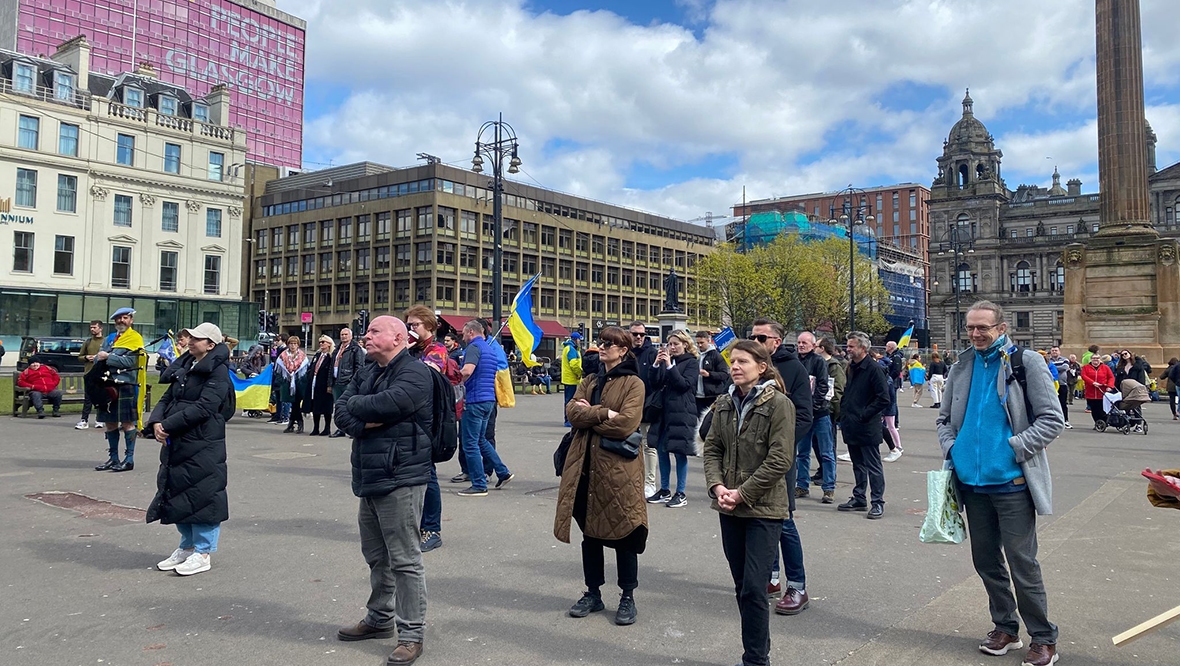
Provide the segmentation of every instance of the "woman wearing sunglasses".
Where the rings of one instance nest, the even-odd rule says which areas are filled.
[[[1116,365],[1114,372],[1116,387],[1122,385],[1122,380],[1131,379],[1143,385],[1147,385],[1152,368],[1143,357],[1135,357],[1130,350],[1125,349],[1118,353]]]

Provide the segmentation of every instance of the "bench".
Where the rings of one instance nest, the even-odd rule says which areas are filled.
[[[58,387],[62,392],[62,404],[83,404],[85,400],[83,383],[84,379],[84,373],[60,373],[60,382]],[[23,417],[31,407],[30,389],[16,386],[21,372],[17,371],[13,375],[13,417]],[[149,412],[151,406],[152,386],[150,380],[146,388],[144,412]]]

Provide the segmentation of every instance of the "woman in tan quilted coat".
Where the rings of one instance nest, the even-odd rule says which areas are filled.
[[[606,327],[600,335],[599,352],[601,367],[598,374],[583,377],[566,408],[566,418],[575,430],[575,437],[569,448],[562,474],[554,527],[554,535],[565,544],[570,542],[571,522],[576,521],[583,535],[581,547],[584,575],[587,591],[569,611],[571,617],[582,617],[604,610],[600,588],[605,582],[604,548],[616,550],[619,586],[622,592],[615,619],[617,625],[633,625],[637,614],[633,593],[638,584],[638,557],[645,549],[648,532],[648,521],[643,490],[644,471],[642,457],[626,458],[601,449],[601,438],[624,440],[638,429],[641,419],[645,393],[632,347],[632,337],[620,327]]]

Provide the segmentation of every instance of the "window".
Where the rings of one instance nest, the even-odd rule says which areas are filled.
[[[114,206],[114,226],[132,227],[132,197],[128,195],[115,195]]]
[[[1035,232],[1035,228],[1030,227],[1026,229],[1026,236],[1029,237],[1033,237]]]
[[[54,95],[55,99],[69,102],[73,101],[75,92],[74,75],[70,73],[58,71],[54,73]]]
[[[126,246],[113,246],[112,251],[111,282],[112,288],[119,288],[126,289],[130,288],[131,276],[131,248]]]
[[[143,108],[143,91],[137,88],[129,87],[124,87],[124,104],[132,107],[139,108]]]
[[[1092,224],[1092,232],[1096,234],[1099,230],[1099,223],[1096,222]]]
[[[57,206],[57,211],[63,212],[75,213],[77,201],[77,178],[71,175],[59,174],[58,179]]]
[[[122,134],[117,134],[117,152],[116,159],[118,164],[130,166],[134,166],[135,137],[130,135]]]
[[[417,260],[417,264],[420,266],[428,265],[432,263],[433,246],[432,242],[416,243]]]
[[[20,232],[18,231],[14,233],[14,251],[13,272],[20,272],[31,273],[33,269],[34,234],[30,232]]]
[[[374,285],[374,304],[378,306],[383,306],[388,304],[389,300],[389,284],[386,282],[380,282]]]
[[[207,179],[213,181],[223,181],[224,154],[216,152],[210,151],[209,155]]]
[[[456,228],[456,209],[438,206],[437,222],[437,226],[441,234],[449,235],[453,236]]]
[[[39,148],[39,135],[40,119],[34,116],[20,115],[19,119],[18,142],[18,147],[27,149],[36,150]]]
[[[333,254],[329,252],[330,253],[322,253],[319,255],[320,259],[320,272],[321,276],[328,276],[332,271],[332,266]]]
[[[446,266],[453,266],[455,262],[455,244],[440,242],[437,249],[437,263]]]
[[[37,171],[28,169],[18,168],[17,172],[16,199],[15,204],[18,206],[36,208],[37,181]]]
[[[1051,289],[1054,291],[1064,291],[1065,279],[1065,269],[1062,264],[1058,263],[1053,271]]]
[[[1056,226],[1054,226],[1050,228],[1050,235],[1057,235],[1058,231]]]
[[[455,288],[453,280],[439,280],[436,286],[436,300],[443,301],[453,301],[454,299]]]
[[[549,226],[542,226],[541,229],[540,241],[542,246],[551,249],[554,244],[554,240],[556,235],[556,228]]]
[[[367,273],[370,268],[370,259],[371,251],[367,248],[363,248],[356,251],[356,264],[358,273],[364,272]]]
[[[459,259],[461,268],[474,270],[478,269],[479,255],[479,250],[475,247],[463,245],[460,249]]]
[[[206,233],[206,237],[221,237],[222,233],[222,210],[215,208],[207,208]]]
[[[179,202],[174,202],[164,201],[162,204],[162,215],[161,230],[167,232],[178,232],[179,228]],[[259,249],[264,251],[265,247],[265,232],[259,232],[259,237],[262,243]]]
[[[395,267],[400,271],[408,271],[411,264],[411,246],[407,244],[395,246]]]
[[[342,218],[338,220],[338,243],[342,245],[352,244],[352,222],[351,218]]]
[[[1073,235],[1074,233],[1074,226],[1069,224],[1066,228],[1066,234],[1069,235]]]
[[[972,292],[972,278],[969,265],[966,263],[961,263],[957,269],[957,287],[959,292]]]
[[[68,236],[56,235],[55,240],[53,271],[54,275],[73,275],[74,236]]]
[[[370,216],[366,214],[357,216],[356,221],[356,240],[361,243],[368,243],[371,235],[371,227]]]
[[[159,291],[173,292],[177,291],[178,257],[178,252],[172,251],[162,251],[160,255],[160,266]]]
[[[432,227],[432,222],[433,212],[431,207],[420,207],[416,209],[417,223],[416,232],[420,235],[429,234]]]
[[[589,237],[587,234],[577,233],[575,241],[575,251],[583,254],[589,251]]]
[[[288,256],[286,259],[286,276],[293,279],[298,276],[299,263],[298,265],[299,258],[296,256]]]
[[[337,268],[340,273],[350,273],[352,269],[352,252],[349,250],[344,250],[337,253]]]
[[[165,95],[161,94],[158,99],[158,109],[160,114],[170,116],[175,116],[177,113],[177,99],[169,95]]]
[[[522,225],[522,241],[525,243],[535,245],[538,240],[538,224],[525,222]]]
[[[560,230],[558,237],[559,249],[569,250],[572,246],[572,232],[568,230]]]
[[[321,245],[331,245],[334,237],[334,222],[331,220],[325,220],[320,223],[321,233]]]
[[[67,156],[78,156],[79,126],[63,123],[59,125],[59,145],[58,150],[59,154]]]
[[[305,277],[314,278],[315,272],[315,255],[313,254],[302,255],[302,273]]]
[[[1015,315],[1017,329],[1028,329],[1030,326],[1030,312],[1016,312]]]
[[[391,212],[381,212],[376,215],[376,240],[387,240],[390,238],[391,228]]]
[[[204,263],[204,294],[220,294],[220,289],[221,257],[214,255],[206,255]]]
[[[35,69],[32,65],[20,63],[16,63],[14,68],[13,81],[14,90],[20,92],[33,93],[35,85]]]
[[[164,172],[175,174],[180,174],[181,152],[181,146],[177,144],[166,143],[164,149]]]
[[[375,253],[375,267],[378,273],[388,273],[390,266],[390,247],[387,246],[377,247]]]
[[[397,216],[396,233],[397,237],[409,237],[411,230],[412,211],[408,209],[397,211]]]
[[[198,121],[208,123],[209,121],[209,110],[207,105],[202,103],[194,102],[192,106],[192,119]]]
[[[909,206],[912,208],[916,207],[917,203],[916,195],[915,191],[911,190],[909,194]]]
[[[1014,239],[1018,237],[1018,231],[1015,229],[1011,229],[1010,232],[1010,238]]]
[[[302,309],[309,312],[315,308],[315,291],[313,287],[303,287],[300,296]]]
[[[1032,291],[1032,274],[1030,264],[1025,261],[1020,261],[1017,265],[1017,269],[1015,277],[1015,282],[1016,290],[1022,292]]]

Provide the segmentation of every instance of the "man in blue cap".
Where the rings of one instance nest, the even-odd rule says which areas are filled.
[[[142,427],[142,407],[146,384],[147,355],[142,335],[132,328],[135,310],[128,306],[115,311],[111,318],[116,328],[115,334],[107,339],[94,359],[96,364],[104,364],[107,371],[105,377],[109,392],[113,390],[112,398],[107,404],[98,406],[98,420],[105,424],[105,434],[109,449],[109,456],[106,462],[95,467],[96,471],[130,472],[134,467],[134,452],[137,433]],[[121,430],[125,445],[125,457],[121,462],[117,453]]]
[[[579,332],[573,332],[563,345],[561,354],[562,382],[564,389],[564,401],[566,405],[573,398],[578,384],[582,377],[582,358],[579,346],[582,336]],[[567,420],[565,427],[571,427]]]

